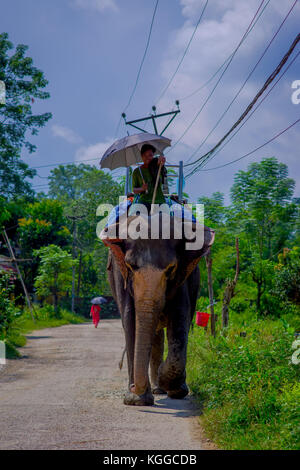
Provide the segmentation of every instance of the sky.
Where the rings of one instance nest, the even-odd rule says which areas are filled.
[[[33,58],[35,66],[41,69],[49,82],[50,99],[33,103],[33,113],[53,112],[53,117],[32,141],[38,150],[30,156],[23,150],[22,159],[32,167],[82,161],[98,165],[102,154],[117,139],[128,134],[124,122],[118,127],[119,119],[127,104],[133,89],[146,44],[156,0],[25,0],[11,0],[1,4],[0,28],[15,45],[21,43],[29,46],[28,54]],[[165,134],[175,146],[166,152],[167,162],[177,164],[180,160],[192,162],[213,147],[239,117],[283,57],[299,31],[300,7],[296,4],[237,98],[217,127],[211,132],[215,125],[258,61],[293,4],[295,0],[264,0],[260,11],[267,5],[261,16],[236,53],[220,81],[221,70],[210,83],[205,84],[238,46],[262,0],[209,0],[189,48],[172,82],[162,98],[158,100],[177,67],[190,40],[206,0],[159,0],[148,49],[134,96],[126,111],[128,120],[148,116],[154,103],[158,113],[176,109],[175,100],[180,100],[180,112]],[[294,122],[300,117],[300,105],[292,102],[293,82],[300,79],[299,56],[259,108],[230,142],[200,171],[185,181],[185,190],[195,202],[199,196],[209,196],[216,191],[224,192],[227,203],[236,171],[245,170],[250,163],[274,156],[289,166],[289,173],[296,181],[296,196],[300,197],[299,133],[300,123],[257,152],[223,168],[209,171],[209,169],[225,164],[246,154],[270,139]],[[46,190],[47,178],[53,166],[39,169],[33,183],[36,190]],[[176,145],[176,143],[193,120],[195,121]],[[117,176],[125,173],[122,168],[113,174]],[[299,52],[299,43],[291,59]],[[214,93],[206,100],[217,83]],[[149,124],[145,129],[153,132]]]

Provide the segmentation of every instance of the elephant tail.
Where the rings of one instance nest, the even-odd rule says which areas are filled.
[[[119,362],[119,369],[122,370],[123,364],[124,359],[126,351],[126,347],[125,347],[122,354],[121,360]]]

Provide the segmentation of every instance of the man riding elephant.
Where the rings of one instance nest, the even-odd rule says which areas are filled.
[[[138,202],[144,204],[149,209],[150,209],[152,201],[155,185],[157,173],[158,165],[164,165],[166,160],[162,154],[157,158],[153,158],[156,150],[151,144],[144,144],[141,149],[141,156],[144,164],[135,169],[132,176],[132,180],[133,192],[135,195],[139,195]],[[154,204],[161,204],[165,203],[165,200],[162,189],[162,183],[166,173],[165,169],[163,166],[159,180]]]

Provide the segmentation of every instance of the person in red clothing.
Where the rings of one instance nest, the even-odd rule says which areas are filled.
[[[100,313],[101,309],[99,305],[92,305],[90,313],[91,318],[92,316],[93,323],[95,326],[96,329],[100,320]]]

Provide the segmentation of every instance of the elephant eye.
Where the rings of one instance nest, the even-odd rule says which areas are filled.
[[[176,268],[176,264],[173,264],[171,265],[167,268],[165,272],[167,278],[168,277],[172,277],[175,273]]]
[[[135,264],[134,263],[130,264],[126,262],[126,266],[132,271],[136,271],[136,270],[140,268]]]

